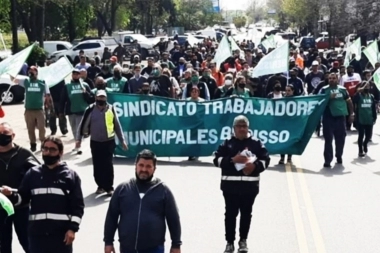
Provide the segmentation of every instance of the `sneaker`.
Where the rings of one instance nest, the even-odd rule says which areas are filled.
[[[105,193],[105,190],[101,188],[98,188],[95,193],[96,194],[101,194]]]
[[[358,156],[361,157],[365,157],[365,154],[362,152],[360,152]]]
[[[66,131],[62,131],[62,137],[66,137],[66,136],[68,132],[68,130],[64,130]]]
[[[343,162],[341,157],[337,158],[337,164],[342,164]]]
[[[229,243],[226,245],[226,248],[224,252],[225,253],[233,253],[235,250],[234,245]]]
[[[32,143],[31,146],[31,148],[30,148],[32,152],[35,152],[37,149],[37,144],[36,143]]]
[[[243,239],[239,241],[239,245],[238,252],[248,252],[248,250],[247,243],[245,239]]]
[[[280,165],[283,165],[284,163],[284,159],[280,159],[279,162]]]

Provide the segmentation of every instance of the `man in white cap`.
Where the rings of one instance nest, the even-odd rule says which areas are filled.
[[[83,138],[90,136],[90,145],[94,170],[94,176],[97,187],[96,194],[101,194],[105,192],[109,195],[113,194],[114,173],[113,162],[113,155],[116,147],[115,134],[125,151],[128,147],[126,143],[121,125],[112,105],[107,103],[107,94],[105,90],[98,90],[96,94],[96,102],[90,105],[85,111],[80,124],[78,128],[78,132],[76,140],[76,146],[79,150]]]
[[[317,87],[320,82],[324,80],[324,76],[323,72],[319,70],[319,62],[317,61],[313,61],[312,64],[311,68],[311,72],[306,75],[305,82],[307,85],[307,90],[308,94],[311,94],[316,87]]]

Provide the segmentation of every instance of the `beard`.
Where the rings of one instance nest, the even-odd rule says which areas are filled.
[[[150,173],[142,172],[139,173],[135,172],[136,177],[138,181],[145,182],[150,182],[152,180],[153,176],[153,174],[151,175],[148,174]]]

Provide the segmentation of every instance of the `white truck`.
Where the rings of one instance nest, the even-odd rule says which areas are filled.
[[[150,56],[154,57],[157,56],[158,51],[154,49],[155,44],[155,40],[151,40],[141,34],[134,34],[133,32],[129,31],[125,31],[121,32],[115,32],[111,35],[120,43],[129,51],[130,51],[136,47],[133,43],[136,39],[139,46],[140,46],[140,50],[139,52],[143,60]]]
[[[71,48],[67,50],[62,50],[54,52],[50,55],[52,61],[56,61],[61,58],[65,56],[72,62],[77,55],[78,55],[80,50],[83,50],[86,56],[91,57],[93,57],[95,52],[97,52],[100,57],[102,57],[104,50],[105,47],[108,47],[109,51],[113,52],[116,47],[118,46],[118,42],[113,38],[101,38],[103,39],[90,40],[86,40],[79,43]]]

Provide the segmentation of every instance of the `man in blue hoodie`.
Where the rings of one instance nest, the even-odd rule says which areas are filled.
[[[180,253],[181,239],[181,227],[179,215],[175,199],[170,189],[159,179],[154,177],[154,173],[156,168],[157,159],[154,153],[149,150],[143,150],[138,155],[136,159],[136,178],[133,178],[117,187],[111,199],[105,222],[104,236],[105,248],[105,253],[116,253],[113,245],[115,233],[118,229],[120,245],[120,253],[164,253],[164,247],[166,226],[165,221],[167,222],[172,241],[170,253]]]

